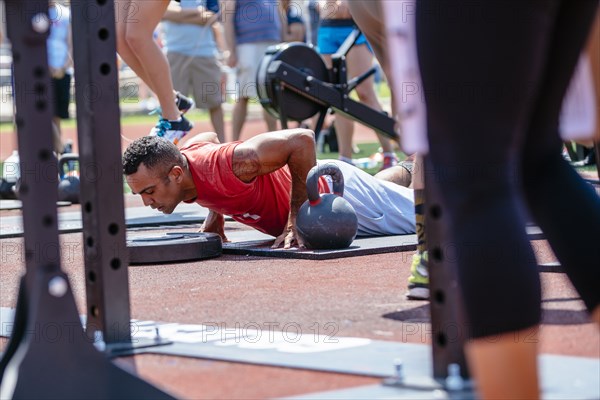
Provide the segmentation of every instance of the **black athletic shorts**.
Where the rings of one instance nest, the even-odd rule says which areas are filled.
[[[54,116],[63,119],[69,119],[69,113],[70,89],[72,76],[69,74],[65,74],[63,78],[57,79],[53,78],[52,80],[54,89]]]

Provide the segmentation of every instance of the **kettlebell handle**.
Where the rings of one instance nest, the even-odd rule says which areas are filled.
[[[308,199],[311,205],[317,205],[320,201],[320,196],[318,188],[318,184],[320,176],[327,175],[331,176],[333,183],[333,191],[335,195],[343,196],[344,186],[344,178],[342,173],[338,166],[334,164],[327,164],[323,165],[318,165],[313,167],[307,175],[306,183]]]

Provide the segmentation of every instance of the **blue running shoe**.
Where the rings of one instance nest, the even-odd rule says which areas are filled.
[[[193,128],[193,124],[188,120],[182,116],[176,121],[170,121],[164,118],[160,118],[156,126],[151,130],[150,135],[155,136],[163,137],[168,140],[177,145],[181,139]]]

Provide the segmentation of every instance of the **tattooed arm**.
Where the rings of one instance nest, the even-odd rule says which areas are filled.
[[[314,133],[307,129],[290,129],[281,131],[262,134],[254,137],[236,147],[234,152],[232,161],[234,174],[244,182],[250,182],[258,176],[269,174],[287,164],[291,173],[292,183],[290,206],[290,213],[286,229],[276,240],[273,247],[278,247],[282,242],[285,248],[290,248],[295,240],[301,248],[304,244],[298,241],[295,228],[296,215],[300,207],[307,198],[306,189],[306,179],[308,172],[316,163],[316,157],[314,137]]]

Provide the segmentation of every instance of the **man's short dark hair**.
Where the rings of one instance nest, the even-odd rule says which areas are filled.
[[[123,156],[123,174],[128,175],[135,174],[142,163],[149,169],[160,168],[169,169],[176,165],[185,167],[184,158],[177,147],[170,141],[157,136],[146,136],[137,139],[128,146]]]

